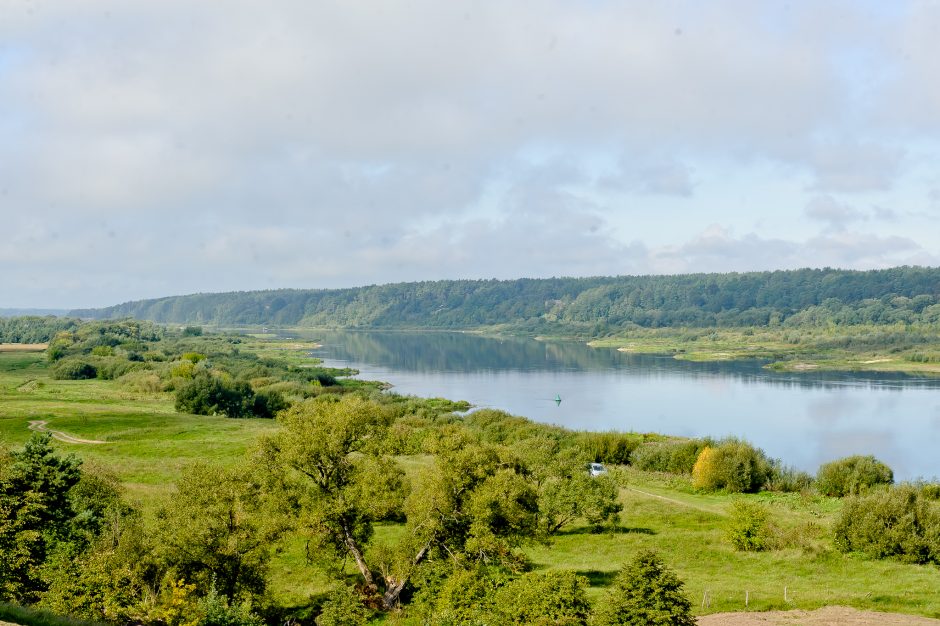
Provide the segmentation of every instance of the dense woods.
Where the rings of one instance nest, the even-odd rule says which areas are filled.
[[[940,268],[900,267],[873,271],[822,269],[745,273],[502,280],[466,280],[408,283],[329,290],[283,290],[189,295],[131,302],[106,308],[71,311],[74,316],[98,319],[132,317],[162,322],[227,325],[258,324],[286,326],[380,328],[436,328],[447,329],[504,326],[520,332],[552,332],[600,335],[634,327],[787,325],[929,323],[940,323]]]

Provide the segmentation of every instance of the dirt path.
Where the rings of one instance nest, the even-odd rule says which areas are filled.
[[[908,615],[863,611],[846,607],[833,606],[811,611],[800,610],[786,611],[719,613],[698,618],[697,622],[698,626],[940,626],[940,620]]]
[[[83,439],[69,435],[60,431],[50,430],[47,428],[48,420],[31,420],[28,426],[29,430],[40,432],[47,432],[51,434],[54,439],[67,443],[80,444],[105,444],[110,442],[95,440]]]
[[[648,492],[632,487],[628,486],[624,489],[646,496],[666,501],[675,504],[708,513],[719,515],[724,515],[724,513],[719,510],[705,506],[697,505],[693,503],[687,502]]]

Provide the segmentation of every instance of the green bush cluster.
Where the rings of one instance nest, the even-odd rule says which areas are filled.
[[[857,495],[868,489],[877,485],[893,484],[893,472],[890,467],[872,456],[857,455],[848,457],[822,465],[817,473],[816,486],[821,495],[840,497],[852,495]]]
[[[80,380],[93,379],[97,377],[97,368],[91,363],[85,360],[77,358],[67,358],[59,361],[52,367],[52,378],[59,380]]]
[[[632,453],[640,447],[644,440],[644,436],[636,433],[606,432],[583,432],[578,435],[579,444],[593,462],[621,465],[631,464]]]
[[[874,489],[863,495],[851,497],[846,501],[834,528],[835,545],[841,552],[862,552],[876,558],[890,557],[913,563],[940,563],[940,504],[926,495],[923,490],[914,485],[903,485],[891,488]]]
[[[677,474],[691,474],[696,461],[705,447],[716,445],[712,439],[691,439],[682,441],[672,441],[644,444],[634,451],[632,459],[632,465],[645,471],[653,471]]]
[[[724,490],[734,493],[751,493],[759,491],[765,486],[772,473],[773,467],[771,462],[761,450],[746,442],[735,439],[727,439],[715,446],[703,448],[692,470],[693,485],[697,488],[707,490]]]
[[[773,533],[769,515],[767,510],[762,504],[742,499],[734,501],[731,506],[730,515],[726,530],[729,540],[736,549],[742,551],[761,551],[771,547]]]
[[[602,610],[598,612],[591,626],[696,626],[691,611],[691,603],[682,590],[683,584],[676,574],[667,567],[656,553],[647,550],[637,555],[634,560],[620,571],[607,595],[607,602]]]

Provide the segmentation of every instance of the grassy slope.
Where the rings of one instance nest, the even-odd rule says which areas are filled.
[[[743,610],[745,591],[750,592],[750,609],[813,608],[830,603],[940,617],[940,571],[937,567],[909,565],[842,555],[829,549],[828,528],[840,505],[837,500],[786,496],[756,496],[766,501],[784,528],[803,528],[809,538],[790,548],[767,553],[745,554],[735,552],[724,537],[725,511],[733,497],[720,494],[696,494],[684,481],[623,469],[624,532],[594,535],[577,526],[560,535],[551,546],[530,546],[527,550],[535,567],[575,569],[591,580],[591,597],[601,599],[616,570],[641,548],[656,548],[687,583],[687,589],[700,613],[703,594],[708,591],[711,605],[704,612]],[[199,458],[234,463],[258,435],[277,427],[271,420],[240,420],[175,414],[170,396],[129,393],[110,381],[50,381],[42,354],[0,353],[0,441],[17,446],[28,438],[27,419],[48,419],[50,428],[89,438],[111,441],[104,446],[57,444],[62,449],[113,468],[127,484],[130,496],[148,507],[169,490],[182,465]],[[271,591],[284,603],[302,603],[309,594],[324,590],[327,580],[305,565],[303,539],[293,537],[273,564]],[[406,470],[414,470],[431,462],[425,456],[400,459]],[[401,528],[387,525],[376,530],[378,538],[395,536]],[[785,586],[791,602],[784,601]]]

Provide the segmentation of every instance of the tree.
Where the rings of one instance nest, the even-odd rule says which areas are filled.
[[[270,514],[265,508],[265,496],[261,482],[255,479],[252,468],[239,467],[230,469],[204,464],[196,464],[185,469],[176,486],[176,492],[157,513],[159,524],[157,550],[159,557],[175,576],[195,585],[203,594],[213,590],[234,601],[249,595],[262,593],[265,589],[267,566],[272,548],[285,529],[281,519]]]
[[[601,626],[625,625],[634,626],[695,626],[695,621],[691,614],[691,603],[682,592],[683,583],[662,561],[653,551],[645,551],[638,554],[633,561],[622,569],[616,578],[612,589],[608,592],[606,606],[597,614],[594,624]]]
[[[56,541],[69,539],[72,533],[72,520],[74,515],[69,494],[80,478],[80,461],[71,456],[63,457],[57,455],[51,445],[51,435],[36,433],[28,440],[23,450],[12,452],[0,449],[0,596],[20,602],[33,602],[43,588],[41,568]]]
[[[283,428],[262,446],[263,464],[271,470],[271,488],[282,492],[284,505],[295,517],[298,525],[309,533],[312,555],[327,563],[351,558],[359,571],[366,593],[377,595],[385,609],[394,607],[414,572],[435,550],[458,563],[480,561],[518,565],[521,559],[514,549],[526,538],[536,536],[538,497],[508,449],[480,444],[463,428],[443,428],[434,446],[435,464],[419,476],[412,490],[399,467],[382,454],[383,439],[390,420],[388,408],[353,395],[341,398],[323,397],[297,404],[278,416]],[[400,516],[406,515],[406,529],[395,545],[372,545],[374,522]]]

